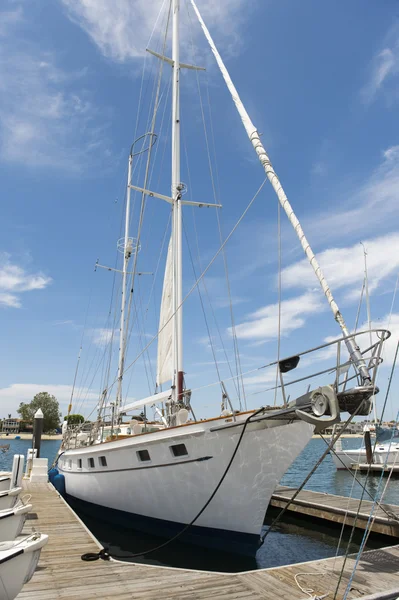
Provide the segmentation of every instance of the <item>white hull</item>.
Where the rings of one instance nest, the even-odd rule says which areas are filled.
[[[0,600],[14,600],[21,590],[24,584],[28,582],[32,577],[37,565],[42,547],[48,542],[48,536],[43,534],[38,533],[23,540],[18,540],[14,542],[6,542],[0,543]]]
[[[0,511],[0,542],[11,541],[15,539],[21,532],[28,514],[32,508],[31,504],[25,505],[21,504],[16,507]]]
[[[65,479],[66,493],[78,499],[103,507],[137,516],[180,524],[188,524],[206,503],[219,482],[233,454],[243,425],[231,427],[231,418],[203,422],[132,437],[128,439],[66,451],[60,458],[58,466]],[[314,427],[303,421],[287,422],[262,419],[248,425],[229,472],[212,501],[196,522],[195,527],[217,529],[220,533],[229,532],[259,536],[271,495],[285,472],[309,441]],[[188,454],[184,456],[174,457],[170,448],[174,444],[185,444]],[[148,450],[151,460],[141,463],[136,452],[140,450]],[[108,466],[101,466],[100,457],[104,457]],[[94,459],[94,467],[89,466],[90,459]],[[248,417],[240,415],[241,423]],[[77,469],[80,459],[83,467]]]
[[[13,488],[9,490],[1,491],[0,494],[0,510],[11,508],[15,505],[18,499],[19,495],[23,488],[19,487],[17,488]]]
[[[9,489],[10,487],[11,481],[11,477],[9,476],[1,476],[0,479],[0,491],[4,491]]]

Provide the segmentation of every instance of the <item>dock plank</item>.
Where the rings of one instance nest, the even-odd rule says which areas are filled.
[[[30,534],[33,528],[49,534],[49,542],[42,552],[37,571],[18,596],[16,600],[160,600],[276,600],[291,600],[306,597],[295,580],[296,575],[302,587],[314,589],[316,594],[332,593],[335,589],[343,561],[342,557],[242,573],[224,573],[204,572],[114,561],[83,562],[80,555],[87,552],[98,552],[100,545],[78,517],[50,484],[32,484],[24,482],[25,489],[32,496],[31,500],[37,519],[27,520],[23,533]],[[354,576],[348,600],[358,599],[368,593],[390,589],[399,585],[399,545],[364,553]],[[356,557],[348,557],[337,600],[342,600]],[[325,496],[323,506],[341,506],[343,501],[312,491],[307,501],[315,504],[320,496]],[[279,488],[278,493],[288,498],[296,491],[291,488]],[[399,506],[388,509],[399,510]]]

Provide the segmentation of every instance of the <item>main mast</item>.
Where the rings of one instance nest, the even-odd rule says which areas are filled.
[[[182,230],[181,197],[182,188],[180,180],[180,107],[179,88],[180,68],[179,45],[179,22],[180,0],[172,0],[173,25],[172,42],[172,61],[173,65],[172,100],[172,196],[173,203],[172,208],[173,213],[172,224],[173,270],[173,334],[172,338],[174,379],[173,384],[173,399],[176,403],[181,397],[183,389],[183,365],[182,356],[183,350],[182,327]]]

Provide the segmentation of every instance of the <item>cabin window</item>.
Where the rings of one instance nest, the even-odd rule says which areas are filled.
[[[77,466],[80,470],[82,467],[82,459],[78,459],[77,462]]]
[[[148,451],[149,450],[140,450],[136,452],[137,456],[140,461],[150,461],[150,455]]]
[[[71,469],[72,469],[72,460],[70,460],[72,459],[68,460],[68,468]]]
[[[100,456],[99,459],[100,466],[105,467],[107,466],[107,461],[105,456]]]
[[[188,455],[188,452],[186,448],[185,444],[178,444],[170,447],[170,448],[172,452],[173,456],[177,457],[184,456]]]
[[[94,468],[95,464],[94,462],[94,458],[89,458],[88,460],[88,464],[90,468]]]

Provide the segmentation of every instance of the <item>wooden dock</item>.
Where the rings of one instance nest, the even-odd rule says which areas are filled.
[[[356,522],[356,527],[363,530],[368,526],[369,516],[374,502],[367,500],[362,500],[359,510],[359,499],[345,497],[306,490],[302,490],[286,510],[308,517],[326,520],[342,524],[344,522],[351,527]],[[371,527],[373,532],[395,537],[399,537],[399,506],[386,504],[374,509]],[[297,490],[279,485],[272,497],[270,505],[277,508],[284,508]]]
[[[16,600],[160,600],[219,600],[247,599],[258,600],[304,600],[310,595],[300,590],[294,576],[303,588],[312,589],[317,596],[328,594],[327,598],[333,599],[343,560],[333,558],[281,567],[241,573],[225,573],[203,572],[113,561],[82,562],[81,555],[87,552],[97,552],[100,546],[81,521],[50,484],[32,484],[25,482],[26,493],[30,493],[34,511],[27,522],[23,533],[31,533],[32,527],[49,535],[49,542],[42,552],[37,571],[18,596]],[[347,599],[364,598],[369,594],[399,588],[399,545],[364,553],[353,579]],[[352,556],[348,558],[336,600],[342,600],[356,558]]]

